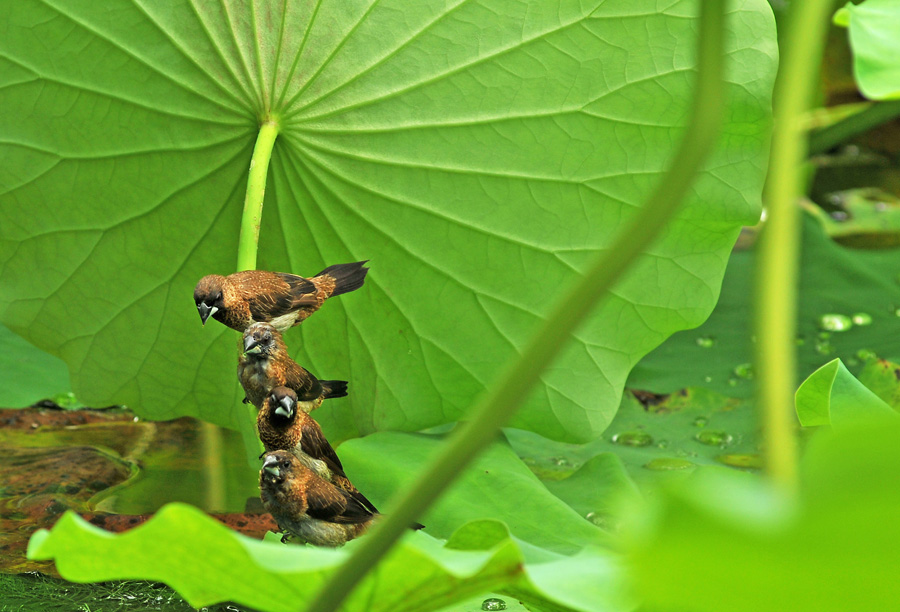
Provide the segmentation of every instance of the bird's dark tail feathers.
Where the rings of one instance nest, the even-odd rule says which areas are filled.
[[[320,383],[325,391],[324,395],[324,399],[343,397],[348,395],[347,387],[349,382],[341,380],[321,380]]]
[[[328,267],[317,274],[316,276],[328,275],[335,279],[335,289],[331,295],[334,296],[350,292],[360,288],[363,284],[369,269],[363,266],[368,260],[358,262],[334,265]]]

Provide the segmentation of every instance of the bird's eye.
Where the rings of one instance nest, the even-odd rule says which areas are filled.
[[[271,333],[267,332],[265,334],[264,332],[263,338],[266,342],[267,341],[271,340]]]
[[[214,299],[217,301],[222,300],[223,296],[222,292],[217,293],[217,294]]]
[[[290,461],[286,460],[282,464],[284,468],[286,468],[290,467]]]

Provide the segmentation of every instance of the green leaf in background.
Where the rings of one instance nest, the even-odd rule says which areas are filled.
[[[419,518],[430,535],[446,538],[462,525],[475,519],[488,518],[505,521],[512,536],[541,548],[571,555],[591,543],[598,544],[608,540],[603,532],[551,493],[506,444],[497,443],[485,450],[472,465],[425,516]],[[426,464],[439,449],[443,440],[437,436],[388,432],[383,432],[343,443],[339,449],[341,459],[354,482],[376,505],[387,502],[394,492],[407,486],[415,473],[410,467]]]
[[[852,375],[838,358],[820,368],[802,383],[796,393],[796,409],[799,420],[803,426],[831,425],[837,427],[844,427],[849,423],[854,423],[864,419],[873,420],[879,417],[897,418],[896,412]]]
[[[144,525],[119,535],[112,535],[67,512],[51,531],[39,531],[29,544],[29,557],[54,560],[62,576],[71,581],[101,581],[137,577],[166,582],[196,608],[227,600],[268,612],[294,611],[320,587],[331,571],[344,560],[357,542],[352,542],[342,551],[259,541],[237,534],[191,506],[170,503]],[[521,599],[555,603],[552,609],[593,611],[626,610],[625,605],[615,605],[615,565],[608,554],[595,549],[583,552],[578,561],[581,574],[592,578],[591,588],[570,594],[572,562],[566,557],[545,552],[540,562],[526,566],[520,545],[497,521],[482,521],[466,524],[454,538],[465,545],[442,546],[440,542],[420,532],[411,532],[354,592],[347,603],[347,609],[396,612],[435,609],[509,586]],[[473,548],[475,542],[488,545],[482,549]],[[576,574],[576,587],[582,582]],[[589,599],[599,593],[600,599]]]
[[[886,360],[874,359],[868,361],[858,376],[859,381],[887,404],[896,410],[900,410],[900,365]]]
[[[842,247],[831,241],[816,218],[807,215],[804,220],[799,295],[797,354],[797,384],[826,362],[838,357],[855,373],[875,354],[888,358],[900,355],[896,338],[900,337],[900,257],[897,250],[855,250]],[[628,387],[668,394],[686,387],[703,387],[731,397],[748,398],[753,394],[751,330],[751,280],[753,257],[749,251],[735,251],[731,258],[719,302],[710,318],[700,328],[676,334],[640,362],[629,377]]]
[[[312,274],[329,264],[370,258],[372,271],[363,289],[329,302],[312,322],[286,336],[298,360],[321,377],[351,380],[351,396],[317,412],[333,441],[385,429],[416,430],[457,420],[524,343],[558,294],[629,219],[664,169],[683,129],[693,77],[696,2],[679,3],[659,13],[655,1],[568,3],[336,1],[137,5],[130,1],[51,3],[28,1],[2,4],[0,19],[6,26],[0,45],[3,167],[0,171],[0,317],[9,327],[68,363],[76,392],[88,404],[122,403],[155,420],[189,414],[232,427],[244,416],[234,375],[236,334],[214,323],[202,329],[191,300],[191,288],[203,274],[233,272],[247,166],[259,121],[270,117],[282,125],[272,158],[260,239],[259,267]],[[512,424],[560,439],[587,441],[603,431],[614,415],[626,375],[635,362],[674,331],[701,323],[715,304],[724,266],[740,225],[756,221],[767,150],[776,53],[772,12],[763,0],[751,0],[734,9],[728,18],[728,116],[719,145],[676,221],[573,341]]]
[[[0,407],[18,408],[32,405],[38,401],[52,398],[60,394],[67,393],[71,388],[68,372],[65,364],[60,359],[42,351],[29,343],[0,323]]]
[[[855,77],[860,90],[866,97],[876,100],[893,99],[900,98],[900,63],[896,62],[900,54],[900,5],[894,0],[867,0],[857,5],[849,2],[835,14],[834,23],[849,28],[849,38],[854,60],[853,67]]]
[[[896,481],[900,463],[900,426],[882,423],[851,427],[840,432],[822,431],[811,440],[803,465],[801,497],[796,507],[777,498],[754,476],[718,470],[698,471],[695,477],[661,493],[648,508],[634,513],[629,537],[624,543],[638,596],[648,609],[743,612],[880,610],[890,608],[896,600],[896,577],[900,571],[900,523],[895,520],[900,497]]]
[[[701,388],[691,388],[666,396],[643,396],[643,404],[631,393],[626,393],[614,421],[601,438],[582,446],[553,441],[523,430],[506,429],[505,434],[513,449],[544,482],[548,488],[593,522],[605,527],[614,528],[618,520],[621,502],[634,498],[635,484],[643,494],[652,494],[663,483],[686,478],[700,465],[724,465],[741,469],[757,469],[761,466],[757,417],[749,402],[728,398]]]

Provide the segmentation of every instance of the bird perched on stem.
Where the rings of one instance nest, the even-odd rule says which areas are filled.
[[[204,276],[197,284],[194,291],[194,298],[201,320],[204,325],[210,316],[231,328],[243,332],[254,322],[268,322],[281,332],[302,322],[320,308],[326,299],[356,290],[362,286],[368,271],[364,265],[367,261],[334,265],[326,268],[313,277],[307,278],[292,274],[255,270],[238,272],[227,276],[215,275]]]
[[[296,393],[298,400],[297,407],[307,413],[319,407],[324,399],[347,396],[347,382],[340,380],[319,380],[311,373],[299,365],[290,357],[280,332],[268,323],[253,323],[243,334],[243,353],[239,356],[238,376],[246,395],[246,400],[260,408],[263,402],[273,389],[280,386],[288,387]]]
[[[321,478],[352,494],[363,503],[366,508],[373,513],[378,512],[374,505],[358,491],[345,474],[342,463],[315,420],[297,407],[297,396],[292,389],[285,387],[277,387],[268,396],[263,403],[257,416],[257,426],[260,439],[263,443],[266,451],[284,450],[292,452],[304,466]]]
[[[369,527],[376,516],[362,502],[357,496],[321,478],[308,468],[291,452],[280,450],[266,453],[260,476],[261,499],[265,507],[285,534],[282,538],[283,543],[292,535],[307,543],[319,546],[338,547],[361,534]]]

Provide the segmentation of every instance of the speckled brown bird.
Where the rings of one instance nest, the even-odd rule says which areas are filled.
[[[341,546],[364,532],[376,517],[355,495],[322,479],[309,469],[291,452],[280,450],[266,453],[260,475],[260,495],[264,506],[285,533],[281,540],[285,543],[290,536],[295,536],[303,542],[318,546],[335,547]]]
[[[298,398],[297,408],[307,413],[319,407],[324,399],[347,396],[347,382],[340,380],[321,380],[295,362],[289,355],[281,333],[268,323],[254,323],[243,333],[243,353],[239,356],[238,376],[246,395],[246,400],[259,408],[274,388],[284,386],[293,390]]]
[[[326,299],[356,290],[362,286],[368,271],[364,265],[367,261],[329,266],[312,278],[285,273],[255,270],[238,272],[227,276],[207,275],[198,282],[194,291],[194,300],[203,325],[210,316],[235,330],[243,332],[254,322],[268,322],[281,332],[293,326],[298,325],[320,308]]]
[[[303,465],[321,478],[353,494],[373,513],[379,512],[373,503],[358,491],[348,478],[338,456],[324,435],[320,427],[312,417],[297,408],[297,396],[292,389],[285,387],[277,387],[269,395],[262,404],[257,416],[257,425],[259,436],[267,452],[278,450],[287,450],[296,455]]]

